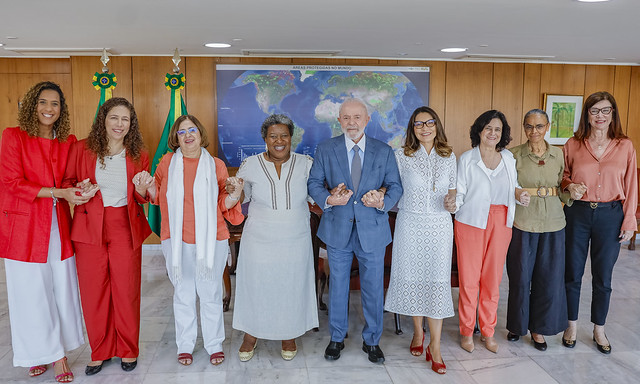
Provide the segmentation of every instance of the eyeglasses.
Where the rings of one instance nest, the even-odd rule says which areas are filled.
[[[601,112],[604,115],[608,115],[612,112],[613,108],[614,107],[606,107],[602,108],[590,108],[589,111],[590,114],[595,116],[596,115]]]
[[[196,127],[190,127],[186,129],[187,130],[183,129],[177,130],[177,131],[178,136],[184,136],[187,132],[193,135],[197,133],[198,132],[198,128]]]
[[[547,126],[547,124],[539,124],[534,126],[529,124],[525,124],[524,127],[525,131],[530,131],[534,129],[535,127],[536,131],[541,132],[545,130]]]
[[[436,120],[434,119],[429,119],[431,120],[423,121],[415,121],[414,123],[414,127],[417,128],[422,128],[426,125],[428,127],[434,127],[436,124]]]

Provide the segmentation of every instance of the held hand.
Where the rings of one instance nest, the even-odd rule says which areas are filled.
[[[230,177],[225,180],[225,189],[231,198],[235,200],[239,200],[243,190],[244,186],[244,181],[242,178],[234,177]]]
[[[77,205],[81,205],[89,201],[92,196],[84,196],[82,188],[72,187],[73,188],[60,189],[56,189],[56,193],[60,195],[58,197],[63,199],[72,204]]]
[[[531,197],[529,193],[530,192],[524,191],[520,194],[519,200],[522,205],[526,207],[529,205]]]
[[[334,206],[339,206],[346,205],[349,200],[353,194],[353,191],[347,189],[343,189],[345,190],[336,191],[336,194],[332,193],[327,199],[327,204]],[[333,192],[337,187],[332,190]]]
[[[620,239],[619,243],[624,243],[622,242],[629,241],[634,235],[634,231],[626,230],[622,230],[620,233],[619,237]]]
[[[330,192],[331,195],[335,196],[339,196],[346,195],[348,191],[349,191],[344,183],[340,183],[339,185],[333,188]]]
[[[572,183],[567,186],[567,190],[570,192],[572,200],[580,200],[583,196],[586,193],[587,189],[586,185],[583,183],[578,184]]]
[[[147,192],[149,188],[155,188],[155,178],[146,171],[141,171],[135,175],[132,179],[132,183],[133,183],[137,192],[142,196],[146,196]]]
[[[444,198],[444,209],[451,213],[454,213],[456,209],[455,193],[448,193]]]
[[[370,190],[364,195],[361,200],[366,207],[370,207],[378,209],[382,209],[384,206],[384,192],[377,190]]]
[[[91,183],[89,178],[87,178],[82,181],[77,183],[76,187],[80,188],[83,190],[80,192],[76,192],[77,195],[79,195],[91,198],[96,194],[100,187],[96,184]]]

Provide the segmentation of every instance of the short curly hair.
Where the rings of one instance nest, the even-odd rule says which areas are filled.
[[[22,99],[18,115],[18,120],[20,129],[28,133],[29,136],[36,137],[39,135],[39,121],[37,115],[37,107],[40,95],[45,90],[52,90],[58,93],[60,98],[60,114],[53,126],[55,137],[62,141],[66,141],[71,131],[69,113],[64,95],[59,85],[49,81],[44,81],[36,84],[29,89]]]
[[[203,125],[195,116],[186,114],[188,115],[182,115],[178,117],[172,126],[168,135],[167,144],[170,149],[175,152],[180,146],[177,132],[181,123],[187,120],[191,121],[195,125],[198,130],[200,134],[200,146],[204,148],[208,147],[209,143],[207,134],[205,129]]]
[[[106,118],[109,111],[115,107],[120,106],[126,107],[130,113],[130,123],[129,130],[125,137],[123,143],[126,150],[126,154],[134,160],[139,161],[144,144],[140,130],[136,112],[133,106],[127,99],[120,97],[115,97],[106,101],[99,109],[95,120],[93,124],[87,140],[87,146],[91,151],[95,153],[103,167],[105,166],[104,157],[108,155],[108,139],[106,129]]]
[[[474,122],[470,129],[471,147],[477,147],[481,141],[480,134],[489,123],[495,118],[499,119],[502,124],[501,138],[499,142],[496,146],[496,151],[500,152],[502,150],[513,140],[510,134],[511,129],[504,114],[497,110],[490,110],[481,114]]]
[[[277,124],[285,125],[288,129],[290,136],[293,136],[294,128],[294,124],[292,120],[287,116],[283,114],[272,114],[265,119],[261,126],[261,135],[264,141],[265,140],[268,132],[268,128],[274,125],[279,125]]]

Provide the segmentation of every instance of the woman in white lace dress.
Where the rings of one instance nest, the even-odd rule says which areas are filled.
[[[431,108],[423,106],[414,111],[409,121],[404,147],[395,152],[405,194],[400,199],[394,238],[391,277],[385,305],[386,311],[413,316],[414,333],[410,351],[415,357],[423,354],[424,333],[422,326],[423,317],[427,317],[430,333],[430,342],[427,348],[426,361],[432,361],[432,369],[442,375],[447,371],[440,350],[440,341],[443,319],[454,315],[450,284],[451,263],[453,239],[453,227],[450,212],[455,211],[456,159],[447,141],[441,121]]]

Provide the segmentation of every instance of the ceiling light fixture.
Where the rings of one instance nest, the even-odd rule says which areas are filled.
[[[607,2],[611,0],[576,0],[579,2],[593,3],[598,2]]]
[[[464,52],[468,50],[468,48],[459,48],[454,47],[450,48],[444,48],[440,50],[441,52],[448,53],[455,53]]]
[[[227,48],[231,47],[231,45],[227,43],[205,43],[204,46],[211,48]]]

